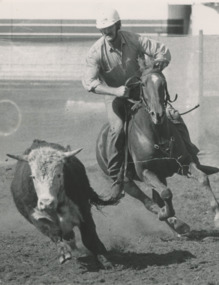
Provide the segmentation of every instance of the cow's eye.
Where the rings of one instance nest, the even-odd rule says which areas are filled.
[[[57,177],[60,178],[61,178],[61,174],[58,174]]]

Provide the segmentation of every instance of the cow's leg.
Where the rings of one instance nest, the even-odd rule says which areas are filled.
[[[63,233],[63,238],[68,244],[71,248],[72,250],[73,251],[77,249],[75,237],[74,231],[72,230],[71,232],[67,233]]]
[[[71,232],[65,233],[63,233],[63,239],[66,244],[71,248],[71,253],[74,258],[77,258],[80,254],[80,253],[76,244],[76,240],[74,231],[72,228]]]
[[[81,234],[82,241],[85,247],[94,255],[97,260],[98,264],[105,269],[113,267],[110,261],[108,260],[107,255],[107,251],[105,247],[99,238],[96,231],[96,227],[94,221],[90,212],[90,210],[86,209],[82,215],[83,215],[83,222],[81,222],[80,226],[79,226]]]
[[[43,218],[42,213],[37,210],[35,210],[32,214],[30,219],[34,226],[42,233],[50,238],[56,245],[59,255],[59,261],[62,265],[65,261],[71,259],[72,255],[71,254],[71,248],[69,244],[62,240],[62,232],[58,222],[53,220],[54,217],[49,217],[51,216],[47,215]]]
[[[190,163],[189,168],[190,177],[191,177],[197,180],[203,188],[211,194],[210,203],[212,209],[215,213],[214,221],[216,229],[217,228],[219,228],[219,202],[218,202],[214,193],[211,187],[208,176],[203,172],[199,169],[197,167],[195,163]]]

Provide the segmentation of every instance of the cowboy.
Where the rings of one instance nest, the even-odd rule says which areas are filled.
[[[125,82],[132,77],[141,75],[138,63],[138,58],[146,57],[150,58],[155,66],[161,71],[169,64],[171,57],[169,50],[165,45],[156,41],[135,33],[121,30],[121,21],[117,10],[110,8],[101,11],[96,21],[96,28],[100,30],[102,37],[94,43],[90,49],[86,58],[86,66],[82,82],[85,89],[96,94],[105,95],[105,102],[109,124],[110,124],[108,172],[110,177],[114,182],[112,188],[112,198],[119,199],[123,190],[123,184],[118,179],[118,174],[124,162],[124,146],[125,142],[124,123],[125,110],[127,105],[127,100],[130,90],[125,86]]]

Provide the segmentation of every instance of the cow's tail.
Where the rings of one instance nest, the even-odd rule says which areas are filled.
[[[90,187],[90,191],[89,195],[90,201],[91,204],[97,207],[99,206],[103,206],[116,205],[118,204],[118,201],[116,201],[110,198],[111,199],[106,199],[106,200],[104,199],[94,191],[92,187]]]

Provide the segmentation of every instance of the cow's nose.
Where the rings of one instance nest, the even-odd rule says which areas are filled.
[[[55,209],[55,200],[53,199],[42,199],[38,201],[38,206],[39,210],[44,210],[49,209],[47,210]]]

